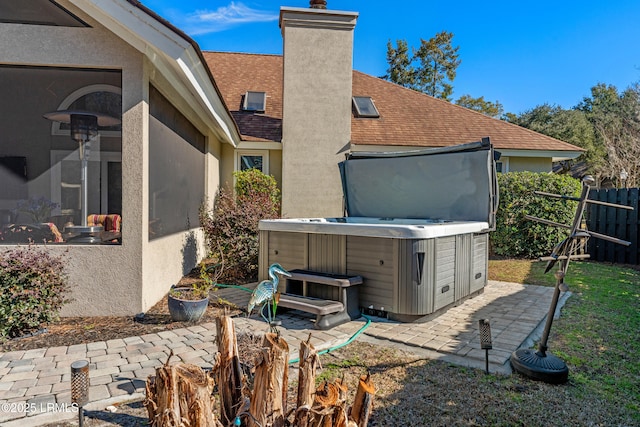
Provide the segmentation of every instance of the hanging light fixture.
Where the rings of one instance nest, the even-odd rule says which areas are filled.
[[[71,232],[80,234],[79,238],[74,239],[75,242],[96,243],[100,239],[94,235],[101,232],[103,228],[102,226],[88,226],[87,222],[88,212],[88,193],[87,176],[88,164],[90,152],[91,140],[97,136],[99,126],[112,126],[121,123],[120,119],[100,113],[82,111],[66,110],[62,110],[44,114],[44,118],[53,121],[70,124],[70,137],[79,144],[79,156],[81,163],[81,226],[76,226],[68,227]]]

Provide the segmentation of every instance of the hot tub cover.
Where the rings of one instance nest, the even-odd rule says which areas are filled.
[[[500,153],[495,153],[488,137],[481,141],[449,147],[415,150],[403,152],[362,152],[350,153],[345,161],[339,164],[343,187],[346,215],[356,217],[438,219],[457,221],[478,221],[487,222],[491,229],[495,229],[495,216],[498,204],[498,192],[495,163]]]

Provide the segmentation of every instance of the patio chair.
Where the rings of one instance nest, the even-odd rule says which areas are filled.
[[[103,225],[105,231],[120,232],[121,223],[122,217],[118,214],[92,214],[87,217],[87,226]]]

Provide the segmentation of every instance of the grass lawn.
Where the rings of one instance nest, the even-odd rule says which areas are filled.
[[[573,295],[562,309],[561,317],[554,322],[549,341],[549,352],[563,359],[569,367],[569,381],[565,384],[554,385],[532,380],[518,374],[509,375],[485,374],[483,370],[467,368],[407,353],[392,347],[357,341],[335,351],[321,355],[319,378],[343,378],[352,402],[358,378],[366,372],[371,373],[377,388],[370,427],[405,426],[502,426],[507,427],[640,426],[640,271],[621,267],[589,262],[575,262],[570,265],[566,281]],[[517,260],[492,260],[489,267],[490,279],[553,287],[555,280],[552,273],[543,274],[545,263]],[[90,426],[129,427],[145,425],[146,412],[139,401],[136,406],[122,405],[119,410],[123,417],[103,423],[90,424]],[[290,389],[294,390],[298,384],[292,383]],[[60,427],[59,422],[50,426]],[[70,427],[78,424],[66,423]]]
[[[632,269],[590,262],[572,262],[565,280],[573,294],[562,309],[561,317],[554,321],[549,340],[549,352],[563,359],[569,367],[569,380],[566,384],[555,385],[531,380],[517,373],[510,375],[486,374],[480,370],[460,367],[433,360],[419,359],[392,349],[355,342],[337,352],[322,356],[322,366],[327,369],[335,369],[348,379],[347,384],[353,384],[357,376],[367,371],[371,372],[378,388],[375,399],[374,419],[370,426],[412,425],[427,426],[640,426],[640,272]],[[555,279],[553,273],[544,274],[545,263],[519,260],[492,260],[489,267],[490,279],[554,287]]]
[[[635,420],[640,426],[640,272],[634,269],[594,262],[571,262],[565,281],[573,295],[567,302],[560,318],[554,321],[549,342],[550,351],[569,365],[571,382],[575,387],[572,391],[578,394],[597,396],[612,405],[626,408],[635,413]],[[544,275],[546,263],[523,260],[491,260],[489,267],[489,279],[547,286],[555,286],[555,278],[551,271]]]

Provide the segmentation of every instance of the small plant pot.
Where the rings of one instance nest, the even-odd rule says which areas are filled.
[[[173,288],[171,292],[168,295],[168,307],[172,320],[183,322],[196,322],[200,320],[206,311],[209,301],[208,297],[196,300],[190,299],[182,299],[180,295],[181,291],[188,292],[192,288]]]

